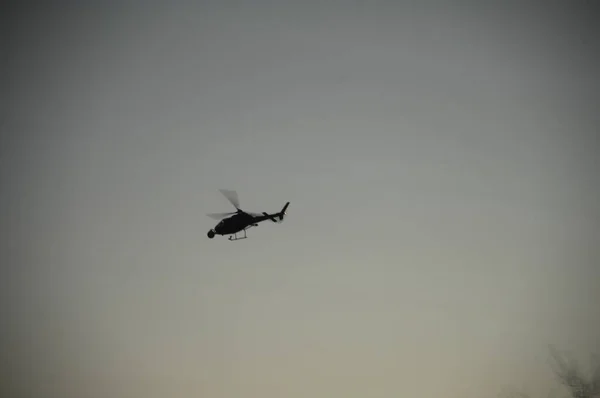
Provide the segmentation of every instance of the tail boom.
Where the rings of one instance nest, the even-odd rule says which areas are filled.
[[[263,219],[269,219],[275,223],[283,221],[287,207],[289,206],[289,202],[287,202],[284,206],[281,211],[277,213],[269,214],[265,212],[262,213],[265,218]]]

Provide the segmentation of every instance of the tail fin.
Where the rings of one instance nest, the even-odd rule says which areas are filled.
[[[285,212],[290,203],[291,202],[287,202],[282,209],[278,215],[280,221],[283,221],[285,214]]]

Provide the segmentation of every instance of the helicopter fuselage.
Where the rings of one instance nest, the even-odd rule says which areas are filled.
[[[276,216],[280,218],[280,214],[269,214],[265,213],[261,216],[255,216],[242,212],[222,220],[212,229],[207,234],[210,239],[216,235],[228,235],[235,234],[252,226],[257,226],[261,222],[267,220],[274,220]]]
[[[233,234],[239,232],[243,230],[254,223],[255,217],[244,213],[240,213],[225,219],[221,220],[214,228],[214,232],[219,235],[226,235]]]

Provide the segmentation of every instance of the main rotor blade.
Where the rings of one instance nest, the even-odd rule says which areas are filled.
[[[219,190],[230,202],[236,209],[240,209],[240,205],[238,197],[237,192],[232,190],[219,189]]]
[[[230,212],[228,213],[211,213],[207,214],[207,216],[215,219],[221,219],[226,217],[238,213],[236,212]]]

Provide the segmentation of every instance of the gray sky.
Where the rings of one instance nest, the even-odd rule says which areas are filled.
[[[317,2],[218,2],[121,3],[31,6],[7,10],[5,24],[0,162],[3,333],[9,387],[31,397],[91,398],[216,397],[496,397],[507,385],[545,394],[554,386],[547,363],[549,343],[581,356],[600,351],[599,271],[598,90],[598,60],[590,10],[525,6],[407,5],[384,1],[356,7]],[[204,214],[232,209],[217,189],[236,189],[246,211],[277,211],[289,200],[288,218],[281,224],[266,223],[249,231],[249,239],[233,243],[205,235],[215,222]]]

